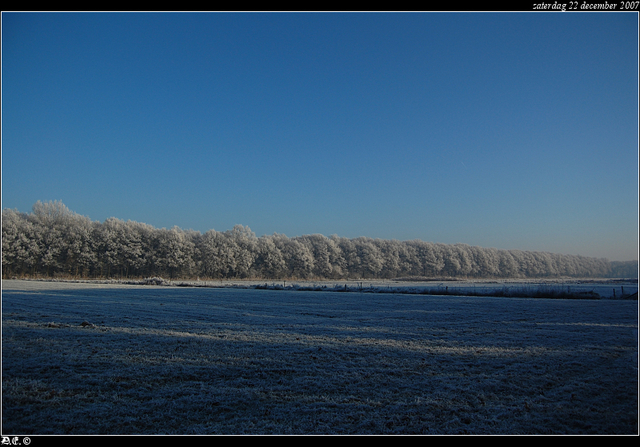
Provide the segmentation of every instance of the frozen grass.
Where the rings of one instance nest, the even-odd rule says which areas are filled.
[[[314,293],[304,291],[77,284],[3,280],[2,387],[2,434],[549,434],[638,434],[638,301],[606,300],[550,300],[330,292]]]
[[[453,278],[430,279],[426,278],[413,278],[358,280],[276,280],[185,280],[181,279],[171,280],[156,277],[143,279],[36,279],[28,281],[62,282],[74,288],[74,284],[113,285],[157,285],[168,286],[275,290],[374,293],[384,293],[497,297],[584,299],[637,299],[638,285],[637,279],[552,278],[544,279],[477,279],[465,280]]]

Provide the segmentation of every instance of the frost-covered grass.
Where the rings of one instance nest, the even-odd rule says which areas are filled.
[[[71,285],[76,284],[109,285],[158,285],[167,286],[274,290],[373,293],[393,293],[408,294],[509,297],[534,298],[596,299],[637,299],[638,285],[637,279],[585,278],[511,279],[479,279],[465,280],[453,278],[429,279],[422,278],[353,280],[246,280],[186,280],[182,279],[170,280],[159,277],[140,279],[34,279],[32,281],[59,282]]]
[[[2,281],[2,434],[468,434],[638,434],[638,301],[610,300],[547,300],[381,293],[352,293],[230,288],[196,288],[26,281]]]

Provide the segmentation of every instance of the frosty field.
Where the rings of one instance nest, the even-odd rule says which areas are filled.
[[[103,285],[6,280],[2,282],[2,434],[567,434],[638,434],[638,302],[629,300],[580,300],[472,297],[374,293]]]

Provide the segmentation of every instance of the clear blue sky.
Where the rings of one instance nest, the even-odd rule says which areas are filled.
[[[247,225],[259,236],[276,232],[290,236],[314,234],[456,243],[509,249],[536,250],[625,260],[638,259],[638,13],[566,13],[217,13],[3,13],[2,18],[2,207],[28,212],[36,201],[61,200],[72,210],[100,222],[111,216],[161,227],[225,231],[237,224]]]

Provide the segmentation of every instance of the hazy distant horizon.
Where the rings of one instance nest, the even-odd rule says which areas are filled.
[[[29,213],[35,202],[60,200],[71,210],[100,223],[111,217],[145,223],[157,228],[228,231],[238,224],[247,226],[258,236],[278,233],[291,237],[315,234],[469,245],[478,247],[568,254],[622,261],[638,260],[638,12],[577,14],[487,13],[2,13],[2,207]]]

